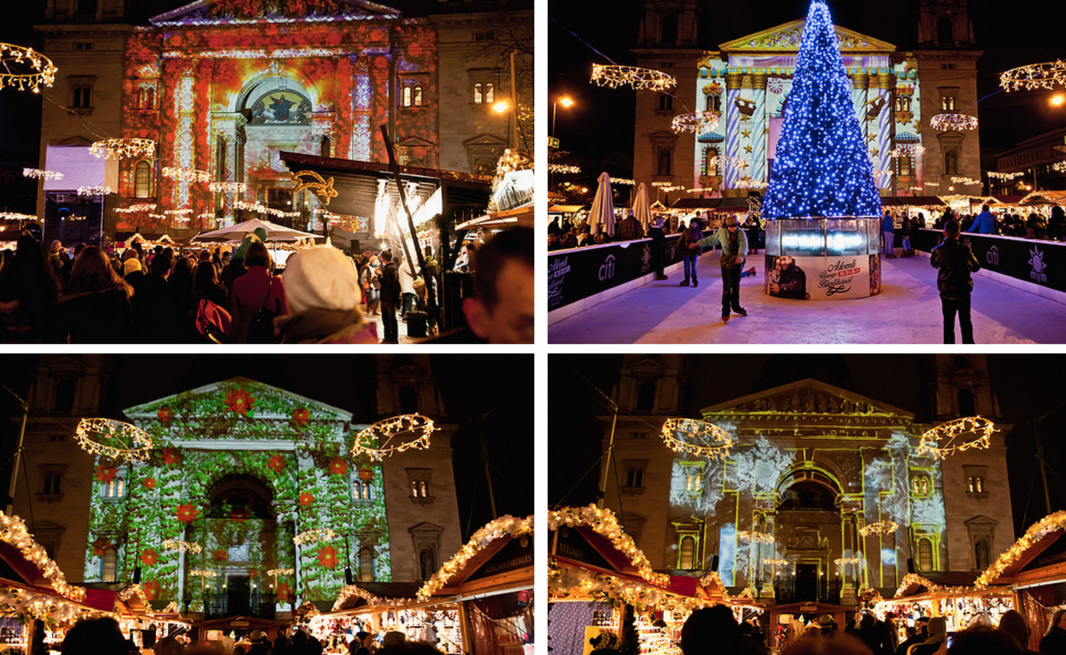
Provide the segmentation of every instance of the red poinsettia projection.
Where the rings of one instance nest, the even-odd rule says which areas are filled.
[[[302,428],[306,426],[310,418],[310,411],[306,408],[298,408],[293,411],[293,421],[298,427]]]
[[[255,400],[245,389],[241,388],[227,393],[225,399],[225,404],[228,410],[235,414],[239,414],[246,417],[253,407]]]
[[[284,469],[286,464],[285,459],[281,454],[275,454],[270,458],[268,463],[268,467],[276,473],[280,473]]]
[[[143,582],[142,587],[148,600],[157,600],[159,592],[159,583],[156,579]]]
[[[158,553],[152,548],[149,548],[141,552],[140,558],[141,562],[147,566],[153,566],[159,559]]]
[[[228,560],[228,550],[219,548],[213,551],[212,555],[212,559],[216,562],[224,562]]]
[[[189,504],[179,505],[176,509],[175,513],[179,521],[185,524],[190,523],[198,518],[200,512],[190,502]]]
[[[97,481],[106,484],[111,482],[116,479],[118,470],[115,468],[106,467],[101,465],[97,467],[95,476]]]
[[[321,565],[325,568],[331,569],[336,567],[338,563],[337,552],[334,546],[324,546],[318,549],[317,559]]]
[[[314,501],[314,496],[308,492],[304,492],[300,494],[298,501],[300,505],[305,507],[312,505]]]
[[[155,488],[157,481],[152,477],[146,477],[142,482],[142,484],[146,489],[151,490]]]
[[[170,423],[174,417],[174,411],[168,406],[166,406],[157,411],[157,417],[160,422],[164,424]]]
[[[246,519],[250,517],[250,511],[245,507],[233,507],[229,512],[228,518],[244,524]]]
[[[332,475],[345,475],[348,471],[348,466],[344,459],[340,457],[336,457],[331,460],[329,464],[329,473]]]
[[[174,448],[164,448],[162,454],[163,462],[168,466],[176,466],[180,464],[181,460],[181,456],[178,450]]]
[[[95,540],[92,544],[92,548],[94,555],[101,558],[104,554],[105,549],[109,548],[112,544],[109,540],[102,538]]]
[[[291,601],[292,594],[292,590],[287,582],[282,582],[277,585],[276,598],[281,602],[287,602]]]

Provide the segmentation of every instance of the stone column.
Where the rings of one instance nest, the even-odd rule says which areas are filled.
[[[741,114],[739,110],[737,101],[741,96],[741,90],[742,74],[736,70],[725,73],[726,82],[724,114],[726,123],[725,128],[726,139],[725,143],[724,154],[732,158],[739,158],[742,152],[741,138],[741,129],[747,129],[741,126]],[[736,165],[729,163],[728,159],[723,168],[724,172],[724,189],[733,189],[740,178],[740,172]]]
[[[768,75],[764,70],[752,75],[752,99],[755,103],[755,110],[752,120],[751,130],[750,139],[751,153],[750,168],[746,171],[753,181],[767,182],[769,121],[768,103],[766,88]]]

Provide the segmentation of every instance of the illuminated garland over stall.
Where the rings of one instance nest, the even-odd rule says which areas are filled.
[[[591,81],[600,86],[615,88],[625,85],[631,86],[635,90],[645,89],[655,91],[663,91],[675,87],[677,83],[675,78],[660,71],[644,68],[627,66],[594,64]]]
[[[986,587],[1007,569],[1015,564],[1025,552],[1035,544],[1053,533],[1066,530],[1066,511],[1058,511],[1045,517],[1033,525],[975,581],[975,587],[980,590]]]
[[[438,590],[445,586],[455,573],[464,568],[467,562],[481,551],[488,545],[504,537],[520,538],[533,532],[533,515],[522,519],[509,515],[505,515],[487,524],[476,532],[466,544],[426,582],[418,592],[417,596],[421,601],[430,597]]]
[[[973,448],[989,448],[991,435],[995,432],[995,426],[990,420],[979,417],[967,417],[946,422],[923,433],[919,446],[915,452],[917,456],[928,455],[934,455],[942,459],[950,455]],[[966,441],[967,435],[975,437]]]
[[[61,595],[75,601],[85,600],[86,594],[85,588],[69,585],[57,564],[49,558],[44,548],[34,540],[27,530],[24,522],[18,516],[9,516],[0,511],[0,540],[16,548],[26,560],[34,564],[51,585],[54,590]]]
[[[668,611],[684,615],[702,607],[717,604],[700,599],[678,596],[659,587],[633,580],[621,580],[613,576],[597,573],[584,569],[575,569],[561,566],[553,559],[549,564],[548,578],[549,586],[549,596],[556,601],[571,598],[583,600],[590,598],[617,606],[624,604],[631,605],[639,611],[647,610]]]
[[[550,511],[548,517],[548,528],[553,531],[563,526],[572,528],[586,526],[601,536],[609,540],[616,549],[627,556],[642,578],[655,586],[666,587],[669,583],[669,576],[654,571],[643,552],[635,544],[631,536],[624,532],[614,513],[607,509],[601,509],[592,504],[582,507],[571,507]]]
[[[52,87],[54,83],[56,73],[59,69],[45,56],[36,52],[31,48],[7,43],[0,43],[0,76],[0,89],[5,87],[18,88],[19,91],[28,89],[34,93],[39,93],[41,85]],[[30,72],[16,72],[27,66]]]

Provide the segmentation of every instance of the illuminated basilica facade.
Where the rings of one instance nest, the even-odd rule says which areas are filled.
[[[943,459],[916,454],[921,434],[932,426],[916,422],[913,413],[809,377],[699,409],[701,418],[730,432],[736,445],[725,460],[675,453],[661,438],[657,428],[666,417],[684,416],[690,366],[687,357],[626,355],[615,397],[621,408],[613,438],[618,484],[607,484],[606,501],[656,569],[699,575],[716,567],[725,585],[784,600],[854,599],[857,592],[873,586],[889,597],[908,572],[908,559],[916,572],[982,570],[1013,543],[1013,525],[1003,441],[1010,427],[999,425],[989,450],[972,449]],[[974,414],[994,419],[998,412],[983,356],[954,357],[941,354],[930,374],[929,393],[935,395],[937,422]],[[864,527],[890,521],[899,527],[887,534],[862,534]],[[767,534],[769,541],[752,541],[751,532]],[[606,447],[612,419],[604,416]]]
[[[687,189],[703,188],[713,197],[745,196],[749,190],[766,188],[806,19],[801,19],[729,41],[710,51],[699,39],[699,20],[710,20],[711,9],[694,0],[679,2],[647,0],[636,51],[640,66],[664,70],[677,78],[677,87],[669,93],[636,93],[634,178],[639,182],[668,184]],[[913,196],[979,192],[980,182],[968,185],[959,178],[980,179],[980,145],[977,132],[937,132],[930,127],[930,119],[940,113],[959,112],[977,116],[976,64],[981,52],[976,49],[965,0],[921,1],[916,48],[902,52],[896,45],[838,26],[836,32],[844,64],[852,81],[852,98],[861,129],[866,139],[881,196]],[[670,124],[674,116],[685,112],[711,112],[719,123],[695,133],[675,133]],[[671,198],[693,196],[676,190]]]
[[[365,0],[204,0],[152,17],[148,26],[129,25],[123,0],[49,0],[44,26],[45,50],[59,68],[57,83],[43,107],[42,167],[68,171],[66,180],[46,183],[37,203],[39,214],[54,222],[59,214],[104,215],[104,233],[177,229],[179,234],[217,227],[219,221],[234,218],[236,202],[258,203],[289,214],[300,227],[312,227],[316,202],[309,191],[294,192],[297,183],[277,154],[284,151],[387,164],[384,125],[400,165],[491,175],[509,140],[512,112],[493,112],[493,104],[512,95],[507,55],[516,44],[525,43],[517,58],[520,105],[531,106],[532,3],[521,0],[441,2],[429,16],[407,18],[398,9]],[[92,141],[116,136],[156,141],[156,151],[109,163],[95,161],[86,150]],[[113,195],[78,200],[77,187],[110,186]],[[168,168],[204,170],[208,179],[190,180],[166,175]],[[376,231],[363,216],[344,226],[352,232]],[[211,182],[245,184],[244,190],[209,188]],[[122,212],[136,205],[156,205],[154,210]]]

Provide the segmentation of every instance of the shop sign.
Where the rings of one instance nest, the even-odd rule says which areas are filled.
[[[872,259],[879,256],[862,254],[839,257],[810,257],[766,256],[766,265],[768,273],[766,280],[767,293],[772,296],[785,298],[818,300],[856,298],[866,298],[880,291],[871,287],[870,275]]]
[[[593,246],[549,253],[548,278],[549,310],[556,309],[638,278],[651,272],[651,239],[644,239],[616,245]],[[664,265],[668,266],[681,260],[679,251],[675,246],[680,235],[669,235],[664,245]]]
[[[485,578],[515,570],[533,566],[532,540],[531,536],[526,535],[510,541],[504,546],[473,574],[467,580]]]
[[[498,211],[505,211],[528,205],[534,201],[534,171],[530,169],[507,172],[494,192],[492,199]]]

